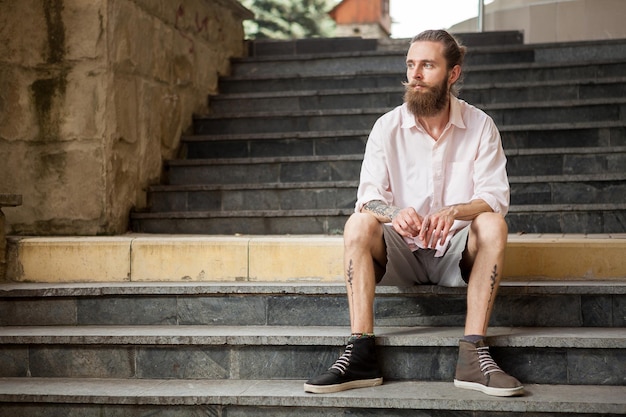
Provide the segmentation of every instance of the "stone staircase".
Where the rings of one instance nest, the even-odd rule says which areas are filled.
[[[1,287],[0,414],[9,416],[100,415],[165,415],[260,416],[327,415],[393,416],[424,415],[444,416],[513,415],[536,416],[570,414],[579,416],[620,415],[626,412],[626,284],[622,282],[523,282],[508,282],[502,287],[491,325],[492,351],[503,367],[520,378],[527,385],[527,396],[513,399],[494,398],[454,388],[451,382],[465,310],[464,290],[424,286],[409,289],[379,288],[375,310],[383,372],[387,381],[384,387],[324,395],[304,394],[302,384],[306,378],[325,369],[338,356],[349,328],[345,294],[342,284],[294,283],[238,283],[14,284]]]
[[[344,40],[319,40],[319,51],[313,54],[315,39],[300,47],[278,42],[254,47],[255,56],[234,62],[233,74],[220,80],[220,95],[210,98],[212,114],[195,118],[193,135],[183,138],[184,158],[167,161],[165,183],[149,188],[149,210],[132,214],[132,227],[135,232],[221,234],[328,234],[339,233],[353,208],[364,146],[370,128],[379,116],[402,102],[406,40],[378,43]],[[495,33],[487,43],[477,35],[468,36],[469,49],[462,98],[488,112],[500,128],[507,157],[513,203],[507,219],[512,233],[624,233],[626,229],[626,40],[563,44],[523,45],[511,33]],[[499,39],[512,43],[494,46]]]
[[[253,44],[253,57],[236,63],[234,76],[222,80],[222,95],[211,98],[213,114],[196,119],[195,135],[185,138],[185,158],[168,162],[164,184],[150,188],[151,211],[132,213],[133,230],[140,233],[111,237],[10,237],[8,244],[8,281],[0,285],[0,416],[213,416],[217,417],[410,416],[462,417],[479,416],[618,416],[626,413],[626,241],[623,227],[625,166],[619,162],[626,146],[623,97],[626,41],[531,46],[519,44],[519,34],[507,33],[498,37],[467,35],[477,46],[469,61],[464,96],[477,101],[498,120],[509,159],[514,204],[508,219],[513,232],[509,238],[504,276],[489,330],[495,359],[526,385],[526,397],[498,398],[455,388],[451,382],[465,314],[465,289],[429,286],[377,289],[375,314],[385,385],[329,395],[304,394],[301,384],[336,360],[349,332],[348,308],[343,283],[341,229],[352,208],[364,142],[375,117],[401,101],[405,42],[379,44],[361,40],[273,42]],[[334,53],[309,54],[323,46]]]

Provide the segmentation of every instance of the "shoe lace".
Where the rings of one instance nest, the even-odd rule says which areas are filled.
[[[343,375],[345,374],[350,363],[350,359],[352,355],[353,343],[347,344],[344,352],[329,369],[330,370],[334,369],[338,371]]]
[[[495,372],[503,372],[501,369],[492,358],[490,354],[488,346],[483,346],[481,347],[477,347],[478,358],[479,364],[481,371],[484,375],[488,375]]]

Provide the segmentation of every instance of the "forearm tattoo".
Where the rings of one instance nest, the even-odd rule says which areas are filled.
[[[375,215],[379,217],[385,218],[391,221],[396,217],[401,210],[398,207],[390,206],[379,200],[375,200],[368,202],[363,206],[364,210],[368,211]]]

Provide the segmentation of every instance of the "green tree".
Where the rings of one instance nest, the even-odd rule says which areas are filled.
[[[273,39],[295,39],[317,37],[329,37],[333,35],[335,24],[327,13],[337,4],[339,0],[240,0],[243,6],[255,13],[255,20],[244,21],[244,28],[247,38],[252,39],[268,38]]]

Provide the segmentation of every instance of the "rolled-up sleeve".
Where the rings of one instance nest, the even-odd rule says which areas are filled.
[[[389,173],[387,167],[387,160],[384,149],[384,140],[383,133],[380,118],[374,125],[370,133],[366,146],[363,163],[361,169],[359,187],[357,193],[357,200],[355,208],[355,212],[360,212],[366,202],[377,200],[383,201],[386,204],[391,204],[393,200],[389,182]]]
[[[472,199],[482,199],[491,207],[494,212],[506,215],[508,212],[510,201],[510,187],[506,170],[506,157],[502,147],[500,135],[497,128],[491,118],[487,118],[482,134],[477,156],[474,165],[474,194]]]

